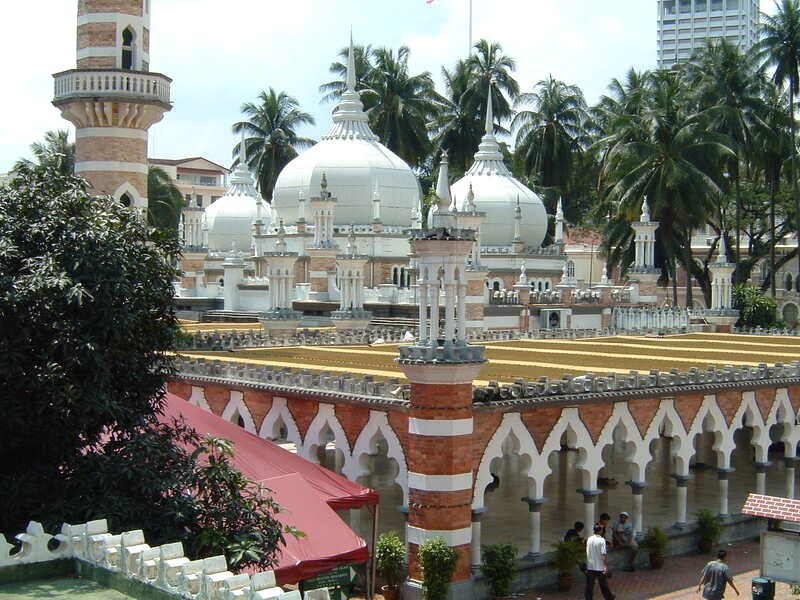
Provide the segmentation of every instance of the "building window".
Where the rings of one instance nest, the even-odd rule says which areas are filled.
[[[664,0],[663,6],[664,14],[671,15],[675,15],[675,0]]]
[[[680,13],[690,13],[691,11],[691,0],[679,0],[679,9]]]
[[[191,194],[187,193],[185,195],[184,193],[184,198],[187,205],[189,205],[191,202]]]
[[[205,185],[212,186],[216,185],[216,177],[212,176],[200,176],[199,178],[199,182],[201,185]]]
[[[730,10],[738,10],[739,8],[739,0],[727,0],[727,9]]]
[[[129,194],[128,193],[124,193],[120,198],[120,202],[123,206],[130,207],[132,204],[132,200]]]
[[[211,196],[210,201],[212,203],[213,203],[219,199],[221,197],[219,196]]]
[[[695,12],[702,13],[706,12],[707,8],[707,0],[695,0]]]
[[[791,291],[793,287],[793,279],[791,274],[787,273],[785,276],[785,287],[786,291]]]
[[[196,206],[201,207],[203,206],[203,196],[198,194],[197,196],[196,194]]]
[[[711,10],[714,11],[718,11],[722,10],[723,6],[723,0],[711,0]]]
[[[128,26],[122,33],[122,45],[121,68],[129,70],[133,68],[133,49],[134,31]]]

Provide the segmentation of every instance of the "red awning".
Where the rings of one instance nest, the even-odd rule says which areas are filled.
[[[286,544],[282,550],[275,571],[277,584],[293,583],[330,570],[338,565],[364,562],[369,559],[369,552],[363,539],[356,535],[340,517],[316,495],[300,474],[295,473],[265,480],[263,484],[274,491],[273,497],[285,509],[276,516],[285,525],[292,525],[304,533],[305,537],[296,538],[285,534]]]
[[[333,510],[357,508],[378,503],[378,494],[324,468],[287,451],[268,440],[263,439],[205,410],[191,404],[174,394],[168,393],[164,408],[165,417],[183,417],[198,433],[230,440],[234,445],[234,465],[254,482],[261,482],[273,492],[273,497],[285,510],[275,516],[285,525],[294,526],[306,535],[298,539],[286,534],[286,546],[282,549],[275,571],[278,584],[293,583],[327,571],[340,564],[356,563],[368,560],[369,554],[365,541],[354,533]]]
[[[322,500],[335,510],[349,509],[378,504],[379,498],[378,493],[371,489],[363,487],[321,466],[287,451],[273,443],[248,432],[242,428],[188,402],[176,395],[167,392],[164,413],[167,417],[183,416],[190,425],[200,434],[223,438],[232,441],[235,446],[234,465],[252,481],[259,481],[294,473],[300,474]]]

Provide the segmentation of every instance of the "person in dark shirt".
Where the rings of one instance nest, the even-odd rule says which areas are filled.
[[[723,600],[726,585],[730,585],[739,597],[740,593],[734,584],[733,579],[727,564],[727,552],[724,550],[720,550],[717,555],[717,560],[708,562],[703,569],[697,591],[700,593],[702,587],[702,597],[707,600]]]
[[[585,527],[583,522],[580,521],[576,521],[571,529],[568,529],[564,537],[564,541],[569,541],[573,540],[583,542],[584,540],[582,533]]]
[[[613,545],[610,535],[610,515],[604,512],[600,516],[598,522],[595,524],[598,525],[603,529],[600,534],[606,541],[609,547]]]

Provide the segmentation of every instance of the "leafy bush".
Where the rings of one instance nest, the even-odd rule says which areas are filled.
[[[433,538],[425,541],[419,548],[418,554],[423,576],[422,584],[425,600],[442,600],[446,598],[450,580],[455,570],[458,557],[457,552],[440,538]]]
[[[573,539],[568,541],[561,541],[554,545],[555,551],[550,559],[549,564],[557,569],[560,574],[567,575],[571,573],[573,568],[582,562],[585,557],[585,546],[579,541]]]
[[[656,554],[663,554],[666,549],[668,541],[668,538],[664,530],[658,527],[650,527],[639,543],[640,549]]]
[[[697,532],[700,538],[705,540],[716,541],[719,537],[721,533],[721,526],[714,512],[708,509],[703,508],[696,511],[697,525]]]
[[[379,573],[384,577],[387,586],[394,588],[398,587],[403,580],[406,573],[405,558],[405,547],[403,543],[395,532],[388,532],[381,535],[378,539],[375,552],[376,566]]]
[[[733,307],[741,312],[736,326],[743,327],[772,327],[780,324],[777,315],[777,305],[774,299],[766,296],[762,290],[750,285],[739,284],[734,287],[733,294]]]
[[[511,583],[513,579],[515,562],[517,551],[516,547],[508,543],[487,545],[482,548],[483,564],[480,569],[488,582],[495,597],[505,597],[509,595]]]

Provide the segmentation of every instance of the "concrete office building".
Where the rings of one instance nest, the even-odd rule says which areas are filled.
[[[658,33],[657,64],[658,68],[668,68],[688,60],[694,51],[704,46],[707,40],[723,38],[738,45],[741,50],[746,50],[757,42],[760,17],[760,9],[759,0],[658,0]]]

